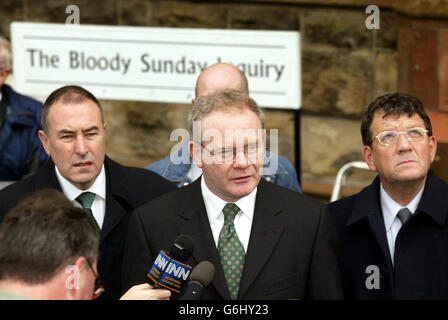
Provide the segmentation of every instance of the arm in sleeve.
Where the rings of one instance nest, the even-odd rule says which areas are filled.
[[[133,286],[148,282],[146,275],[150,268],[153,262],[152,254],[148,244],[149,243],[146,237],[143,224],[139,213],[139,209],[137,209],[133,212],[129,226],[123,255],[122,276],[122,285],[123,293]]]

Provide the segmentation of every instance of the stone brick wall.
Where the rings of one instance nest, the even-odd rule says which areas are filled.
[[[0,5],[0,33],[9,38],[9,23],[13,21],[66,22],[65,7],[74,3],[80,8],[81,24],[96,24],[196,28],[252,29],[277,30],[297,30],[301,31],[303,104],[301,114],[301,183],[306,193],[328,197],[338,169],[348,161],[361,160],[360,116],[368,103],[378,95],[397,90],[399,66],[398,43],[398,21],[401,14],[396,9],[398,1],[393,1],[395,6],[386,6],[385,1],[379,1],[381,12],[381,25],[379,30],[367,30],[364,23],[368,15],[364,13],[366,3],[348,0],[342,1],[209,1],[129,0],[81,1],[49,0],[36,1],[26,0],[1,0]],[[169,134],[174,128],[185,127],[190,105],[124,101],[102,101],[108,126],[107,133],[107,153],[114,159],[122,163],[143,166],[168,154],[170,149],[177,141],[169,142]],[[266,114],[266,128],[278,128],[280,138],[279,153],[294,163],[294,111],[267,109]],[[356,172],[348,178],[351,193],[372,180],[373,174],[366,172]],[[405,7],[408,12],[416,5]],[[425,15],[428,8],[424,6]]]

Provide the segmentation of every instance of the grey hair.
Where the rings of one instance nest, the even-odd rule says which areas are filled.
[[[12,57],[10,44],[8,40],[3,37],[0,37],[0,70],[9,69],[13,68],[12,67]]]
[[[195,122],[200,121],[208,114],[214,111],[219,111],[238,110],[242,111],[246,109],[254,112],[259,119],[262,128],[264,129],[264,124],[265,118],[262,111],[255,101],[243,92],[231,89],[227,89],[218,91],[212,94],[203,96],[197,99],[193,107],[190,112],[188,120],[188,129],[191,137],[193,138],[193,127]]]

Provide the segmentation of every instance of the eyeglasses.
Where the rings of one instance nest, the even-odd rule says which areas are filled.
[[[255,163],[259,154],[260,150],[264,150],[264,148],[256,143],[245,146],[243,150],[239,148],[223,148],[215,150],[211,150],[206,147],[201,143],[201,147],[210,153],[210,154],[217,162],[224,163],[231,163],[235,162],[236,158],[238,152],[242,151],[250,163]]]
[[[427,136],[428,130],[420,127],[415,127],[417,128],[412,128],[405,131],[400,132],[396,131],[385,131],[376,136],[375,137],[381,145],[388,146],[393,145],[397,143],[400,134],[404,134],[409,142],[421,142]]]
[[[89,259],[86,258],[87,263],[92,272],[95,277],[95,284],[94,291],[92,296],[92,300],[94,300],[98,298],[104,291],[104,288],[99,277],[95,271],[94,270],[92,265],[89,260]]]

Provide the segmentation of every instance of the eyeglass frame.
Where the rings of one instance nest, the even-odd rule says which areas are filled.
[[[105,290],[103,285],[102,284],[99,276],[95,271],[93,267],[93,266],[88,258],[85,258],[87,263],[87,264],[91,270],[95,278],[94,293],[93,291],[92,300],[93,300],[97,299],[104,291]]]
[[[248,153],[250,148],[246,147],[245,146],[244,150],[238,150],[238,148],[231,147],[227,148],[222,148],[218,150],[216,152],[207,148],[208,147],[204,146],[202,142],[199,145],[208,152],[209,152],[210,155],[216,159],[216,155],[218,151],[222,152],[223,156],[225,154],[225,150],[233,150],[232,154],[232,158],[231,161],[226,161],[227,157],[225,155],[222,160],[218,160],[220,164],[221,163],[233,163],[235,162],[238,151],[243,152],[247,160],[251,163],[253,163],[249,157]],[[255,146],[254,150],[255,148],[258,158],[258,152],[265,149],[264,147],[262,148],[258,148],[258,142],[255,144],[250,144]]]
[[[415,127],[411,128],[406,131],[399,131],[393,130],[383,131],[381,132],[373,138],[376,138],[380,144],[384,146],[388,146],[395,145],[398,141],[400,134],[404,134],[407,140],[408,141],[413,143],[417,141],[410,140],[412,139],[408,136],[408,132],[412,130],[417,129],[422,130],[428,137],[429,130],[421,127]],[[397,133],[397,138],[394,143],[392,143],[388,144],[381,142],[379,136],[385,133]]]

